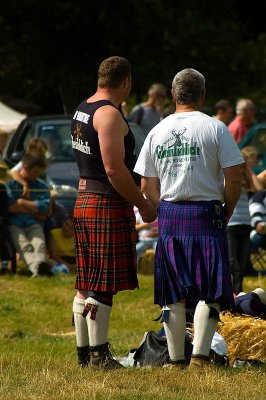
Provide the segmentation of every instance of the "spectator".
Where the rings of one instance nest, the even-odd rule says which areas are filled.
[[[6,183],[12,179],[9,173],[7,165],[2,161],[0,161],[0,239],[1,247],[0,245],[1,267],[1,274],[7,273],[8,269],[8,260],[14,256],[14,252],[10,237],[8,230],[7,211],[8,208],[7,204],[7,200]]]
[[[68,215],[62,222],[62,228],[54,228],[49,231],[48,238],[48,242],[47,246],[49,255],[50,258],[60,264],[66,265],[69,270],[72,271],[76,268],[75,254],[74,231],[72,217]]]
[[[137,257],[137,266],[139,263],[139,261],[144,251],[149,248],[153,248],[155,251],[158,238],[158,224],[157,220],[151,223],[145,223],[142,218],[136,206],[134,208],[136,220],[136,230],[138,234],[138,241],[136,245]]]
[[[253,172],[253,168],[256,166],[258,157],[258,152],[256,147],[251,145],[243,148],[241,151],[246,163],[246,172],[245,176],[248,176],[249,180],[249,187],[248,191],[250,195],[254,192],[256,191],[263,190],[263,184],[259,177]]]
[[[236,115],[234,119],[230,123],[228,126],[228,129],[234,138],[237,144],[241,141],[248,131],[253,125],[255,122],[255,108],[251,99],[242,98],[237,101],[236,106]]]
[[[226,124],[226,125],[230,122],[232,117],[233,109],[229,102],[226,100],[222,99],[215,103],[214,109],[215,113],[214,117],[219,120]]]
[[[243,173],[242,188],[240,196],[233,213],[227,225],[227,233],[229,254],[230,270],[231,270],[233,289],[235,294],[239,294],[243,290],[242,283],[243,285],[243,280],[248,264],[250,252],[250,241],[251,221],[249,209],[249,199],[250,195],[261,188],[262,186],[260,182],[252,171],[252,167],[256,164],[257,158],[257,153],[256,148],[252,146],[244,147],[241,152],[246,162],[244,166]]]
[[[33,153],[37,154],[45,159],[45,155],[47,151],[48,148],[46,143],[44,139],[40,138],[32,138],[29,142],[26,148],[26,153]],[[25,199],[29,196],[28,189],[28,184],[27,180],[22,177],[20,173],[20,171],[22,168],[22,161],[19,161],[10,171],[10,173],[14,180],[15,180],[22,185],[23,189],[22,195]]]
[[[167,90],[165,86],[158,83],[154,83],[149,89],[148,94],[148,98],[145,102],[135,106],[132,110],[129,119],[133,122],[137,123],[142,129],[145,135],[147,135],[151,129],[161,121],[163,117],[164,107],[167,95]]]
[[[8,138],[8,133],[1,129],[0,130],[0,160],[2,160],[3,152],[7,142]]]
[[[259,248],[266,249],[266,192],[265,190],[259,191],[254,194],[250,200],[249,209],[251,217],[251,222],[252,230],[250,236],[251,242],[255,250]]]
[[[38,178],[45,170],[46,166],[46,162],[44,158],[35,154],[27,153],[23,156],[22,163],[22,167],[19,172],[21,176],[28,184],[29,199],[23,198],[23,188],[21,184],[14,180],[7,183],[8,201],[8,217],[9,229],[13,245],[30,270],[33,277],[41,275],[50,275],[51,265],[46,261],[46,249],[44,232],[40,222],[46,219],[49,207],[50,199],[50,195],[48,186]]]

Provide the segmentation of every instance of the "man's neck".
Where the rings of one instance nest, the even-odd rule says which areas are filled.
[[[190,104],[191,105],[185,104],[177,104],[176,102],[176,108],[175,113],[187,112],[200,111],[199,107],[198,105],[194,105]]]
[[[87,102],[94,102],[102,100],[109,100],[117,109],[123,100],[121,97],[120,93],[115,89],[113,89],[107,88],[109,89],[102,88],[98,88],[95,94],[89,98],[88,98]]]

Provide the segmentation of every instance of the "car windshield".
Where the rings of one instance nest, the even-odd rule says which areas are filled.
[[[59,123],[60,122],[48,124],[46,123],[39,126],[38,131],[38,136],[46,141],[48,148],[47,157],[52,160],[57,161],[74,161],[74,158],[72,148],[70,130],[70,121],[63,121]]]

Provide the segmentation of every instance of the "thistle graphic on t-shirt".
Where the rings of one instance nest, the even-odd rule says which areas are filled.
[[[75,127],[74,133],[76,137],[76,139],[81,139],[82,135],[81,130],[81,124],[79,123],[77,123],[76,128]]]
[[[72,143],[72,148],[80,151],[83,153],[88,154],[92,154],[91,151],[90,146],[88,146],[88,142],[86,140],[85,145],[82,139],[81,124],[79,123],[78,122],[75,129],[73,132],[75,136],[75,137],[71,135]]]

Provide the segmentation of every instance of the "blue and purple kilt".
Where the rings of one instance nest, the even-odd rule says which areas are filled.
[[[138,285],[136,259],[136,243],[137,235],[135,227],[136,222],[133,207],[119,195],[102,194],[85,192],[80,191],[75,204],[73,217],[75,236],[77,272],[75,288],[82,290],[86,290],[115,293],[122,290],[135,289]]]
[[[155,260],[155,297],[154,302],[162,307],[168,304],[172,304],[186,298],[187,307],[195,307],[199,300],[203,300],[208,303],[218,302],[223,310],[234,308],[233,292],[229,265],[226,228],[221,203],[217,201],[186,201],[172,202],[162,201],[159,206],[158,213],[158,220],[159,238],[157,244]]]

